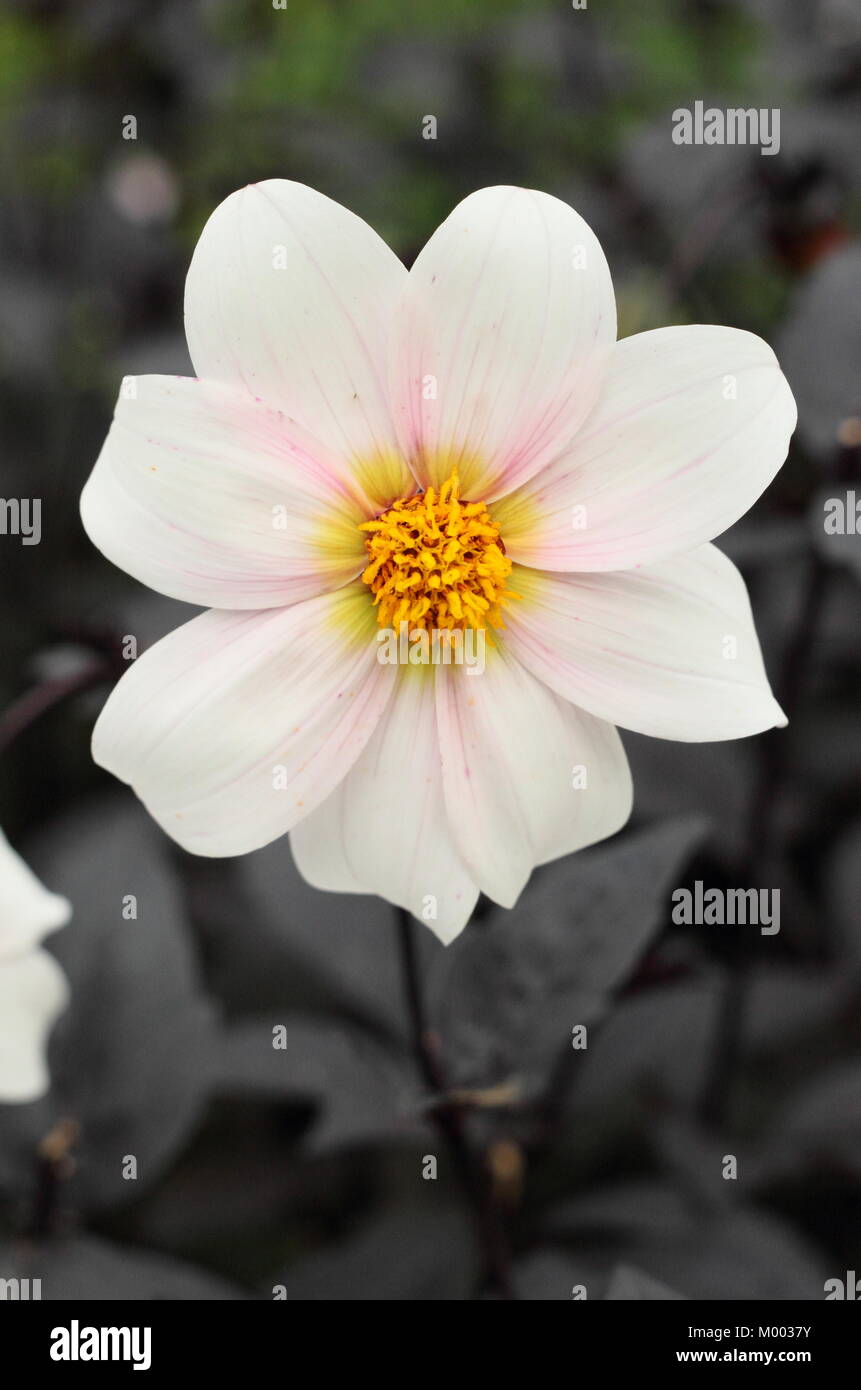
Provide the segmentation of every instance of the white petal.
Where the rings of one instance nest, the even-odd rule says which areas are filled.
[[[408,488],[409,474],[396,452],[386,378],[388,339],[395,306],[408,276],[403,264],[368,225],[340,205],[302,184],[274,179],[236,191],[215,210],[203,230],[187,276],[185,310],[187,339],[198,376],[240,386],[303,425],[343,462],[344,474],[360,476],[369,491],[367,472],[377,464],[383,474],[378,489],[381,506]]]
[[[275,840],[327,797],[358,757],[393,690],[393,671],[377,662],[376,627],[367,589],[361,583],[288,608],[249,612],[211,611],[199,616],[152,647],[135,662],[108,699],[93,733],[93,758],[132,787],[161,826],[184,847],[200,855],[221,856],[245,853]]]
[[[49,1082],[45,1058],[46,1043],[53,1023],[68,1002],[68,985],[60,966],[46,950],[35,950],[15,958],[0,960],[0,1102],[27,1102],[37,1099],[47,1091]]]
[[[0,832],[0,965],[11,957],[27,953],[49,933],[65,925],[71,917],[71,907],[67,900],[46,890]]]
[[[648,735],[692,742],[739,738],[787,723],[769,688],[744,582],[732,562],[711,544],[682,556],[635,571],[562,576],[514,567],[510,586],[523,597],[506,609],[507,641],[516,656],[540,679],[561,695],[601,718]]]
[[[392,388],[402,446],[422,484],[442,482],[458,462],[464,496],[477,500],[497,498],[528,479],[566,447],[592,407],[603,384],[616,331],[615,305],[610,275],[600,244],[584,221],[562,201],[534,190],[495,186],[476,192],[459,204],[426,245],[411,270],[394,341]]]
[[[360,891],[357,884],[402,907],[427,924],[446,945],[467,925],[479,892],[465,868],[448,825],[443,797],[439,744],[434,706],[434,681],[431,667],[400,668],[396,693],[366,749],[328,803],[292,830],[291,843],[298,869],[314,886],[341,891]]]
[[[348,775],[323,803],[290,832],[290,843],[295,863],[303,878],[314,888],[330,892],[368,894],[372,891],[360,881],[353,869],[347,848],[346,795]]]
[[[488,653],[484,672],[472,676],[464,666],[437,667],[437,706],[447,811],[460,853],[482,891],[505,907],[513,905],[535,866],[613,835],[629,819],[633,784],[617,730],[558,697],[500,647]]]
[[[146,376],[133,379],[135,396],[120,394],[112,426],[81,500],[82,519],[90,539],[113,562],[150,587],[178,599],[204,606],[257,609],[299,601],[344,583],[359,573],[365,556],[359,524],[372,512],[357,490],[352,496],[319,445],[283,416],[234,389],[180,377]]]
[[[731,328],[698,325],[662,329],[629,337],[617,343],[603,397],[571,447],[534,480],[494,508],[510,556],[519,562],[544,569],[591,572],[628,568],[689,550],[723,532],[751,507],[783,463],[796,418],[795,402],[770,347],[755,335]]]

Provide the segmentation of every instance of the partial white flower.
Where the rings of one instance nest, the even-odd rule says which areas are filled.
[[[708,543],[749,509],[782,464],[797,413],[771,348],[750,333],[712,326],[674,327],[618,341],[611,276],[597,238],[571,207],[543,193],[501,186],[471,194],[435,233],[409,273],[367,224],[310,188],[276,179],[232,194],[209,219],[192,260],[186,288],[186,332],[198,380],[147,376],[124,386],[107,441],[82,497],[84,527],[114,563],[162,593],[210,608],[137,660],[110,697],[94,731],[94,758],[132,786],[161,825],[188,850],[213,856],[246,853],[288,832],[302,874],[322,889],[377,893],[407,908],[448,941],[465,925],[480,890],[510,907],[536,865],[613,834],[630,815],[632,783],[616,724],[661,737],[699,741],[743,737],[786,722],[768,687],[744,583],[731,563]],[[454,665],[384,665],[378,659],[381,628],[473,630],[489,637],[484,675]]]
[[[0,1103],[33,1101],[43,1094],[50,1085],[44,1056],[51,1027],[68,1002],[68,985],[59,964],[48,952],[40,948],[41,941],[49,933],[65,925],[72,915],[68,901],[46,890],[0,832]]]

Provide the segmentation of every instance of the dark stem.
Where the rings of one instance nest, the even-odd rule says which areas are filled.
[[[728,974],[717,1021],[713,1051],[702,1094],[700,1110],[702,1121],[716,1128],[725,1122],[734,1078],[738,1065],[754,960],[753,946],[748,936],[741,937],[734,969]],[[759,769],[751,799],[745,844],[747,848],[739,869],[741,883],[752,883],[758,864],[767,866],[773,859],[777,809],[786,774],[786,735],[784,730],[771,730],[762,739]],[[784,653],[776,685],[777,696],[789,721],[797,713],[810,667],[810,656],[828,587],[830,568],[815,552],[809,559],[809,580],[797,621]]]
[[[26,1235],[35,1240],[42,1240],[54,1234],[60,1217],[63,1185],[74,1169],[73,1151],[78,1138],[79,1128],[77,1121],[70,1119],[60,1119],[39,1143],[37,1161],[37,1180]]]
[[[507,1300],[514,1298],[511,1280],[511,1256],[506,1232],[494,1199],[488,1171],[474,1152],[469,1139],[465,1117],[460,1108],[449,1100],[449,1089],[437,1037],[429,1026],[421,985],[416,945],[415,926],[409,913],[396,907],[397,931],[405,995],[410,1022],[414,1055],[423,1080],[437,1102],[432,1108],[429,1116],[449,1148],[457,1174],[469,1203],[479,1244],[483,1254],[487,1280],[494,1291]]]

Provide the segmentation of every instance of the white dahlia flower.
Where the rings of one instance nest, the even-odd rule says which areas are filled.
[[[216,856],[244,854],[290,831],[294,857],[307,880],[323,889],[377,893],[423,918],[447,942],[465,925],[480,890],[505,907],[514,904],[533,867],[613,834],[630,816],[631,778],[616,725],[663,738],[697,741],[746,736],[786,722],[769,689],[744,584],[732,563],[708,543],[751,507],[783,462],[797,412],[771,348],[751,333],[715,326],[671,327],[618,341],[609,268],[596,237],[573,209],[547,194],[510,187],[486,188],[464,199],[432,237],[409,272],[365,222],[308,187],[276,179],[235,192],[210,217],[195,252],[186,282],[186,331],[197,380],[153,375],[124,382],[112,427],[81,501],[85,529],[106,557],[155,590],[209,609],[144,653],[112,692],[94,732],[94,758],[132,787],[164,829],[191,852]],[[466,644],[437,634],[486,639],[482,669],[458,662]],[[377,638],[406,634],[399,662]]]
[[[46,1040],[55,1021],[68,1002],[68,988],[64,974],[55,959],[39,945],[46,934],[67,924],[72,912],[66,900],[47,891],[0,833],[0,1103],[33,1101],[46,1092],[49,1082],[45,1059]]]

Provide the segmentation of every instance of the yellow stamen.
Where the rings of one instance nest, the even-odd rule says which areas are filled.
[[[369,562],[361,577],[373,593],[379,626],[393,629],[406,620],[412,628],[439,629],[505,627],[501,610],[515,594],[505,587],[513,562],[506,556],[498,528],[484,502],[461,501],[456,468],[437,491],[431,486],[422,494],[397,500],[376,519],[362,523]]]

